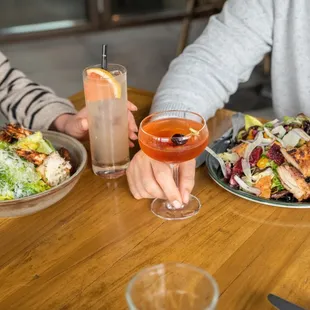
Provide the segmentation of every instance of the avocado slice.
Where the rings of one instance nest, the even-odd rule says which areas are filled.
[[[250,128],[254,126],[263,127],[263,125],[259,120],[254,117],[249,115],[245,115],[245,130],[248,131],[249,129]]]

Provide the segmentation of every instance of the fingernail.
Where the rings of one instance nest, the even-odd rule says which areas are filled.
[[[175,207],[173,208],[179,209],[183,206],[182,205],[179,201],[176,200],[172,202],[172,205]]]
[[[88,130],[88,123],[87,119],[82,119],[81,123],[83,130]]]
[[[138,138],[139,137],[135,134],[133,132],[130,136],[131,139],[133,140],[137,140]]]
[[[137,111],[138,110],[137,106],[132,103],[133,102],[128,101],[129,107],[130,105],[130,110],[135,111]]]
[[[183,199],[183,201],[186,205],[189,201],[189,196],[190,198],[189,194],[190,193],[186,191],[184,194]]]

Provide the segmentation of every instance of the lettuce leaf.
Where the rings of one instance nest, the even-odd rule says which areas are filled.
[[[35,132],[35,133],[19,140],[14,144],[14,147],[26,150],[32,150],[49,155],[50,154],[55,150],[51,143],[48,141],[44,140],[43,136],[41,132]]]
[[[285,125],[289,125],[294,123],[300,125],[302,125],[302,123],[300,119],[292,117],[286,116],[284,116],[283,119],[283,121]]]
[[[264,124],[264,128],[265,127],[269,129],[271,129],[275,126],[274,125],[272,122],[268,122]]]
[[[0,142],[0,149],[3,150],[7,150],[11,147],[10,146],[7,142],[1,141]]]
[[[272,184],[271,188],[273,189],[275,188],[278,190],[276,191],[281,191],[285,189],[280,180],[278,176],[279,175],[274,174],[274,177],[272,179]]]
[[[46,184],[45,184],[41,177],[37,172],[33,164],[20,158],[15,152],[6,150],[0,150],[0,200],[5,200],[24,197],[45,191],[50,187]]]
[[[278,166],[274,161],[270,161],[270,166],[273,171],[274,175],[272,179],[272,184],[271,188],[274,189],[276,188],[278,192],[285,189],[283,185],[282,184],[277,171]]]

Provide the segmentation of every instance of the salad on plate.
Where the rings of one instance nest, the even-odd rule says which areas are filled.
[[[211,149],[207,147],[207,151],[218,160],[225,181],[232,187],[252,194],[262,198],[269,199],[283,200],[288,202],[305,201],[310,201],[310,118],[303,114],[300,114],[295,117],[284,117],[282,121],[277,119],[263,124],[257,119],[249,115],[245,115],[244,126],[237,133],[225,152],[217,154]]]
[[[34,132],[26,129],[16,124],[8,124],[0,130],[0,200],[9,200],[21,198],[40,193],[58,185],[70,177],[72,167],[70,161],[70,155],[67,149],[62,148],[57,151],[51,143],[45,139],[40,131]]]

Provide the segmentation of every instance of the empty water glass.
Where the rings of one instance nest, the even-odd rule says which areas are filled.
[[[129,283],[126,292],[126,299],[130,310],[170,310],[174,309],[183,310],[214,310],[218,300],[219,292],[217,284],[213,277],[205,271],[199,268],[190,265],[179,263],[167,263],[146,268],[137,273]]]

